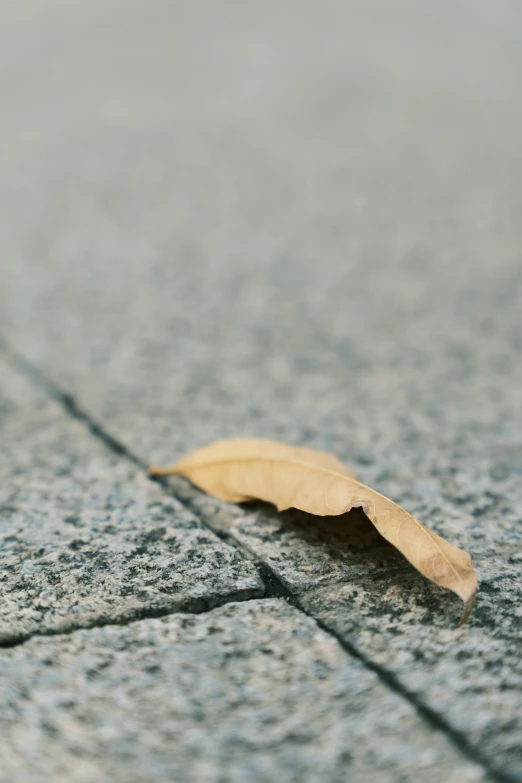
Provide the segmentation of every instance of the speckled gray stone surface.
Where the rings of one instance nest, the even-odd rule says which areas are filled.
[[[215,529],[228,532],[271,568],[301,605],[351,644],[362,654],[396,676],[404,688],[416,694],[493,762],[501,759],[505,770],[517,780],[522,778],[522,667],[520,651],[522,644],[522,551],[516,505],[509,509],[509,498],[515,504],[515,481],[503,501],[507,517],[496,524],[477,523],[475,516],[462,511],[458,501],[441,503],[440,510],[426,502],[418,510],[413,501],[406,505],[419,517],[471,551],[480,582],[474,613],[462,629],[455,627],[463,607],[455,596],[429,583],[409,565],[393,547],[383,540],[359,509],[341,517],[318,518],[295,511],[280,513],[266,505],[234,507],[198,493],[180,478],[170,481],[174,492]]]
[[[506,778],[522,779],[520,636],[522,465],[522,221],[522,81],[522,10],[513,2],[358,2],[241,4],[232,14],[225,0],[180,6],[136,0],[71,5],[61,0],[30,1],[33,14],[10,2],[0,29],[1,98],[0,157],[0,329],[11,346],[42,369],[142,460],[169,461],[213,438],[255,434],[331,450],[353,467],[360,478],[399,502],[429,526],[470,551],[482,582],[476,609],[467,628],[455,631],[458,601],[426,583],[356,515],[319,523],[291,513],[281,516],[267,508],[231,509],[199,497],[179,481],[171,486],[211,525],[228,532],[270,566],[297,600],[409,688]]]
[[[333,639],[317,628],[314,622],[278,599],[231,604],[201,616],[179,615],[131,624],[125,628],[107,627],[50,639],[36,639],[0,656],[0,682],[3,783],[53,780],[80,783],[93,781],[205,783],[311,782],[375,781],[381,783],[416,781],[418,773],[429,783],[474,783],[485,780],[479,768],[461,759],[445,738],[426,729],[411,706],[387,689],[359,663],[348,658]]]
[[[264,588],[252,564],[208,530],[173,498],[169,498],[128,461],[111,453],[86,430],[85,426],[66,415],[60,406],[18,373],[10,369],[0,358],[0,593],[0,642],[6,643],[35,632],[58,631],[92,624],[122,621],[156,613],[179,610],[202,610],[226,601],[264,594]]]

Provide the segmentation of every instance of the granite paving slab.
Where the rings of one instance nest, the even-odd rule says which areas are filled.
[[[426,727],[410,705],[388,689],[360,663],[346,656],[336,641],[319,629],[314,621],[278,599],[230,604],[202,615],[178,615],[132,623],[124,627],[109,626],[48,638],[38,638],[0,655],[2,783],[121,781],[162,783],[167,780],[182,783],[268,783],[276,780],[290,783],[401,782],[423,779],[431,783],[475,783],[489,780],[477,766],[463,760],[446,738]]]
[[[513,780],[522,779],[522,668],[520,652],[522,641],[522,546],[519,513],[522,501],[515,477],[510,480],[503,502],[504,519],[484,517],[447,500],[405,505],[425,522],[471,551],[480,586],[473,613],[464,627],[456,628],[463,607],[458,598],[427,581],[380,535],[359,508],[339,517],[318,518],[295,510],[281,514],[266,504],[232,506],[200,493],[181,477],[164,483],[212,527],[239,542],[267,566],[299,607],[313,615],[348,644],[350,650],[375,664],[414,700],[418,699],[454,730],[469,749]]]
[[[111,452],[83,426],[65,413],[60,405],[0,359],[0,644],[11,644],[31,634],[57,632],[79,627],[127,620],[180,610],[200,611],[227,601],[263,595],[265,588],[251,562],[221,540],[176,501],[148,480],[134,464]]]

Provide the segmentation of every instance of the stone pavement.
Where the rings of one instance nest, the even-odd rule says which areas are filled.
[[[0,11],[0,688],[0,781],[238,783],[377,781],[453,783],[522,781],[522,146],[522,14],[518,2],[341,2],[265,3],[92,0],[5,0]],[[322,520],[257,504],[234,507],[205,496],[180,478],[155,483],[146,477],[146,464],[172,460],[213,439],[243,435],[269,437],[335,452],[366,482],[393,498],[433,529],[471,552],[481,586],[469,624],[458,630],[459,601],[422,578],[377,534],[360,511]]]

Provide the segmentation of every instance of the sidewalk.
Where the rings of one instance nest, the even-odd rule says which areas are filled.
[[[137,781],[192,783],[483,782],[522,781],[522,527],[522,261],[521,55],[522,19],[516,3],[480,4],[351,3],[246,5],[115,2],[82,4],[31,0],[24,8],[8,2],[0,29],[0,615],[0,783]],[[147,464],[170,462],[213,439],[255,435],[332,451],[367,482],[472,555],[481,586],[469,624],[458,630],[459,601],[422,578],[357,512],[323,520],[258,504],[235,507],[205,496],[180,477],[158,483],[146,477]]]

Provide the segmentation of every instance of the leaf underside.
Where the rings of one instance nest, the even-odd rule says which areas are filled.
[[[436,584],[457,594],[465,604],[465,611],[459,625],[463,624],[469,615],[477,589],[477,582],[469,554],[455,546],[422,525],[402,508],[384,496],[357,481],[349,470],[335,457],[325,452],[292,446],[265,439],[234,439],[211,444],[195,451],[175,464],[167,467],[151,467],[148,472],[152,475],[182,474],[204,491],[223,500],[236,503],[257,499],[274,504],[279,511],[294,508],[320,516],[341,515],[355,507],[361,507],[381,535],[400,551],[417,570]]]

